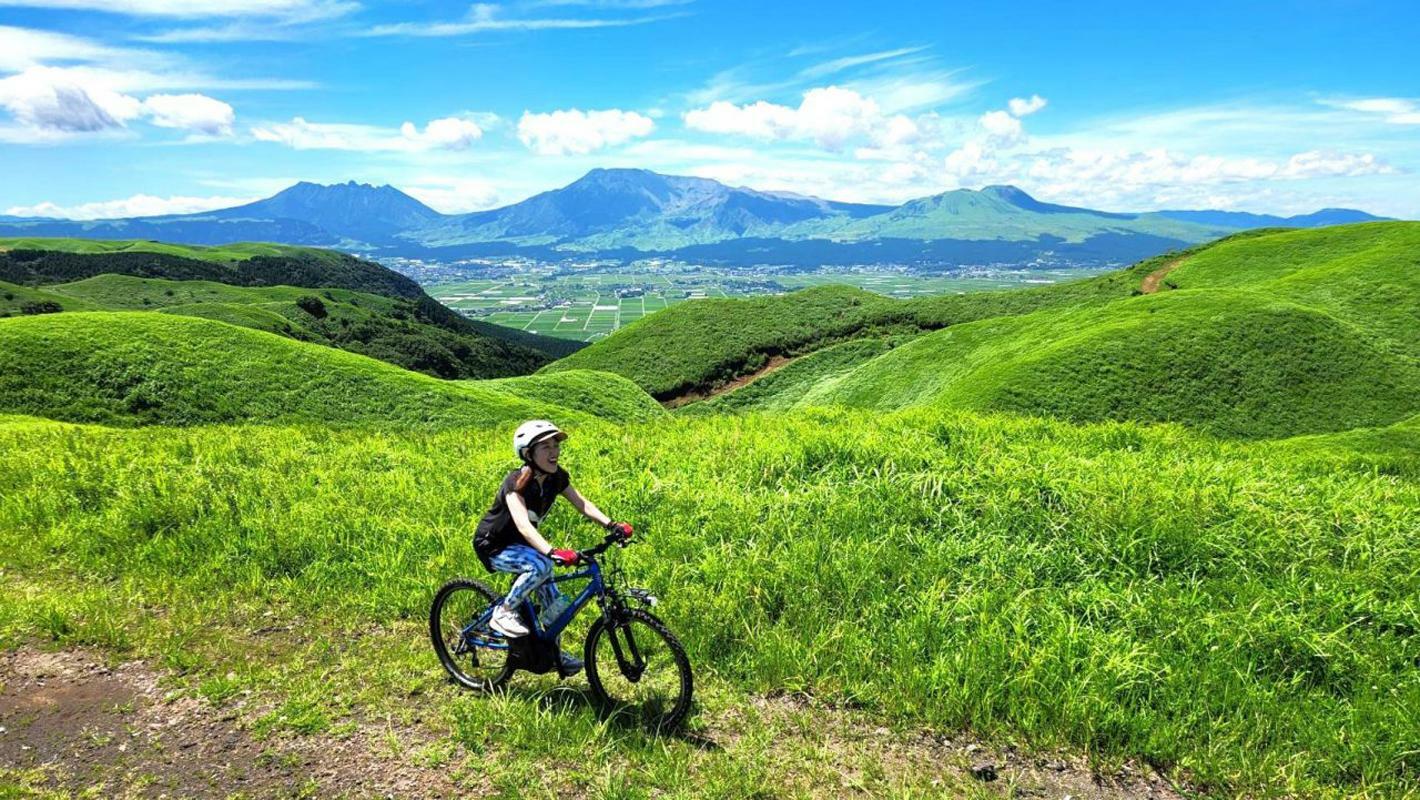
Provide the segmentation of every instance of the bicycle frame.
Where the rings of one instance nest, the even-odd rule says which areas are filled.
[[[589,578],[588,583],[562,614],[543,629],[530,600],[525,600],[523,605],[532,621],[532,635],[544,641],[555,641],[570,622],[592,599],[604,596],[606,589],[599,564],[594,559],[588,561],[585,568],[572,573],[552,576],[551,582],[556,583]],[[487,639],[480,638],[477,645],[489,649],[508,649],[508,641],[500,636]],[[479,634],[475,629],[486,624],[487,615],[481,615],[462,630],[465,641]]]

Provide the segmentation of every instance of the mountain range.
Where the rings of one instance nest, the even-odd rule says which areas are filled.
[[[642,169],[594,169],[573,183],[501,208],[464,214],[444,215],[393,187],[354,183],[328,185],[300,182],[266,199],[236,207],[192,214],[87,221],[0,217],[0,235],[148,239],[197,244],[263,241],[334,247],[374,256],[448,258],[515,253],[548,258],[591,256],[630,258],[659,255],[738,265],[765,264],[809,265],[895,262],[942,266],[988,263],[1120,264],[1249,228],[1279,226],[1304,227],[1383,219],[1360,211],[1336,208],[1290,218],[1216,210],[1115,213],[1041,202],[1013,185],[953,190],[894,206],[846,203],[793,194],[733,187],[705,178],[665,175]]]

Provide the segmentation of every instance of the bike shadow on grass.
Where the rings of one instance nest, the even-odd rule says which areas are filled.
[[[591,714],[618,731],[640,734],[655,738],[676,740],[705,751],[722,751],[722,747],[717,741],[704,735],[685,730],[683,725],[673,731],[660,728],[642,718],[632,709],[604,709],[596,700],[588,687],[563,683],[551,687],[507,686],[497,691],[507,696],[535,704],[547,711],[559,714]],[[692,705],[692,715],[696,708]]]

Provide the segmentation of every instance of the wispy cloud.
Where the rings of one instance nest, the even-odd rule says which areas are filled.
[[[802,78],[812,80],[843,71],[854,67],[897,59],[926,50],[927,46],[917,46],[842,57],[823,62],[801,69],[797,74]]]
[[[13,206],[6,209],[4,215],[89,220],[192,213],[231,207],[253,202],[258,197],[209,196],[203,197],[181,196],[160,197],[146,194],[137,194],[127,198],[70,205],[62,205],[47,201],[27,206]]]
[[[267,17],[291,20],[307,20],[329,18],[346,14],[359,8],[359,4],[348,0],[0,0],[0,7],[23,7],[71,10],[98,11],[131,16],[186,19],[210,17]]]
[[[1420,125],[1420,100],[1408,98],[1380,97],[1345,101],[1324,101],[1324,105],[1374,116],[1390,124],[1401,125]]]
[[[689,106],[698,107],[721,101],[740,104],[761,101],[778,102],[822,85],[826,76],[835,76],[834,84],[872,98],[888,114],[928,110],[963,98],[984,83],[979,80],[965,78],[964,70],[943,67],[927,46],[914,46],[855,53],[803,65],[806,56],[821,56],[831,48],[825,47],[800,47],[785,55],[775,54],[719,71],[700,86],[686,93],[682,100]]]
[[[483,136],[482,127],[471,118],[451,117],[432,120],[421,131],[413,122],[406,122],[398,129],[361,124],[310,122],[300,116],[286,123],[265,123],[251,128],[251,136],[259,142],[277,143],[299,150],[340,150],[370,152],[419,152],[433,150],[464,150]]]
[[[464,19],[444,22],[407,22],[379,25],[364,32],[366,36],[401,36],[440,37],[459,36],[486,32],[608,28],[647,24],[682,16],[684,12],[678,13],[631,17],[506,17],[499,6],[485,3],[473,4]]]

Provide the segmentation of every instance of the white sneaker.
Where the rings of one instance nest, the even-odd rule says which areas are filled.
[[[571,601],[564,595],[559,595],[558,598],[540,612],[538,617],[540,625],[544,628],[560,617],[571,605]]]
[[[496,632],[508,638],[516,638],[529,635],[530,631],[517,612],[510,610],[500,604],[495,609],[489,621],[489,627]]]

